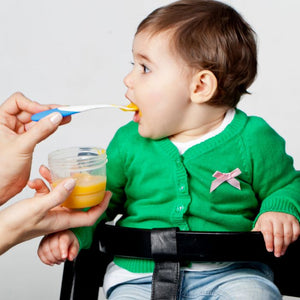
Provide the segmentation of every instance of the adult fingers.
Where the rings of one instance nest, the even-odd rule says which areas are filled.
[[[63,203],[67,198],[75,187],[76,183],[75,179],[71,178],[69,178],[64,180],[59,184],[48,194],[44,196],[44,210],[48,210],[57,206]]]
[[[28,181],[27,185],[32,189],[36,190],[36,194],[42,195],[43,194],[48,194],[50,191],[48,187],[42,179],[38,178],[33,180]]]
[[[42,177],[48,182],[51,184],[52,182],[51,173],[49,169],[49,168],[44,165],[41,165],[39,169],[39,172]]]
[[[14,115],[18,114],[24,111],[32,114],[40,111],[44,109],[44,106],[36,102],[32,101],[19,92],[15,92],[17,93],[12,94],[1,106],[2,109],[9,114]]]
[[[87,226],[92,226],[99,218],[104,212],[105,211],[107,207],[112,194],[110,191],[107,191],[104,198],[101,203],[91,208],[86,212],[82,211],[73,212],[70,217],[69,224],[70,228],[80,227]]]
[[[48,116],[44,118],[38,122],[27,131],[21,135],[20,134],[19,141],[19,146],[22,151],[29,153],[27,152],[32,152],[35,146],[54,132],[62,121],[62,115],[59,113],[53,113]]]
[[[27,114],[29,115],[29,119],[27,116],[27,122],[25,116],[23,121],[22,119],[23,123],[22,121],[23,124],[26,123],[25,126],[25,130],[28,131],[32,128],[38,123],[34,121],[30,121],[30,119],[32,115],[31,114]],[[66,116],[65,118],[64,116],[60,124],[59,125],[59,126],[64,125],[70,123],[70,122],[72,119],[72,117],[70,116]],[[19,118],[20,120],[20,117]]]

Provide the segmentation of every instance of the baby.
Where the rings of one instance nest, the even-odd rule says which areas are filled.
[[[278,257],[284,254],[289,244],[298,238],[300,230],[299,224],[300,214],[300,173],[294,169],[292,158],[285,153],[285,141],[261,118],[248,116],[236,107],[240,99],[255,79],[257,68],[257,58],[255,34],[245,20],[231,7],[221,2],[209,0],[182,0],[157,9],[140,23],[133,41],[133,70],[123,79],[127,89],[126,98],[139,107],[132,122],[119,129],[108,147],[107,184],[113,194],[109,207],[100,219],[111,220],[118,214],[124,215],[118,222],[119,226],[147,228],[177,227],[181,230],[198,231],[262,231],[267,249]],[[191,262],[190,266],[182,268],[179,297],[201,299],[208,296],[224,299],[281,299],[280,293],[272,281],[272,272],[269,267],[261,263],[240,262],[208,263]],[[134,299],[149,299],[151,294],[151,281],[154,264],[151,260],[116,257],[108,267],[104,282],[104,289],[108,299],[126,299],[128,294]],[[61,232],[45,237],[41,242],[38,253],[43,263],[52,264],[74,259],[80,248],[90,247],[94,228],[88,227]]]

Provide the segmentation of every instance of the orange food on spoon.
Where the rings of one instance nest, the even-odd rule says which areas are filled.
[[[138,111],[139,110],[137,106],[133,103],[128,104],[126,107],[131,109],[129,110],[131,111]],[[126,111],[126,109],[122,109],[121,107],[121,110]]]

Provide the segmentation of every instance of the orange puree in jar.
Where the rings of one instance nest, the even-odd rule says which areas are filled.
[[[83,208],[90,207],[94,206],[98,204],[103,200],[105,192],[106,186],[106,176],[97,176],[91,175],[87,173],[76,173],[71,176],[76,179],[76,185],[74,189],[70,195],[67,200],[61,205],[70,208]],[[52,185],[54,187],[58,185],[63,179],[58,180],[53,182]]]

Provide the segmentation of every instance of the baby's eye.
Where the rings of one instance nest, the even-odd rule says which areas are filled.
[[[150,71],[150,70],[146,65],[142,64],[141,66],[143,67],[143,72],[145,73],[149,73]]]

